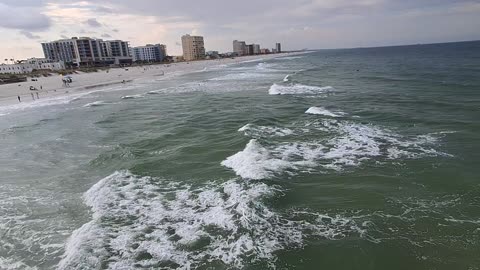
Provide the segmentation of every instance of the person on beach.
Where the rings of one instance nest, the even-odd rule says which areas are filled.
[[[37,91],[36,93],[37,99],[39,99],[39,95]]]
[[[21,100],[20,96],[17,96],[19,102],[21,102]]]
[[[35,98],[32,92],[31,94],[32,100],[35,100]]]

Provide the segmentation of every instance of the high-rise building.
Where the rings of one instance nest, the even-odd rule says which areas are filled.
[[[133,58],[133,61],[142,61],[155,62],[159,62],[163,61],[166,56],[166,45],[159,44],[151,45],[153,44],[148,44],[145,46],[133,47],[131,50],[131,54]]]
[[[72,63],[77,64],[81,62],[80,55],[78,48],[77,39],[71,38],[73,39],[64,39],[50,42],[42,43],[42,47],[45,58],[54,61],[63,61],[66,63]]]
[[[281,49],[281,43],[276,43],[276,51],[277,53],[281,53],[282,52]]]
[[[95,39],[87,37],[74,37],[70,39],[64,39],[50,42],[42,43],[42,47],[45,57],[53,61],[63,61],[67,64],[81,66],[114,64],[118,65],[131,63],[132,59],[129,52],[129,45],[127,41],[116,40],[104,41],[101,39]]]
[[[261,53],[260,49],[260,45],[258,44],[253,44],[253,54],[256,55],[260,54]]]
[[[235,40],[233,42],[233,52],[238,56],[242,56],[246,54],[246,45],[245,41],[241,41]]]
[[[248,44],[250,45],[246,45],[245,50],[245,55],[253,55],[254,53],[254,44]]]
[[[191,36],[187,34],[187,35],[182,36],[182,40],[183,56],[185,61],[189,61],[193,60],[204,59],[205,57],[205,53],[204,40],[202,36]]]

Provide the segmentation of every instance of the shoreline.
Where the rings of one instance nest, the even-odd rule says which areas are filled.
[[[112,68],[106,71],[101,71],[90,73],[80,73],[69,75],[74,79],[69,87],[65,87],[61,81],[62,75],[57,76],[41,77],[34,81],[28,76],[28,82],[0,85],[0,107],[17,104],[25,104],[35,102],[38,94],[40,100],[75,93],[80,93],[84,91],[118,84],[126,84],[138,80],[153,78],[170,78],[176,76],[200,71],[210,67],[228,64],[238,64],[248,62],[265,60],[288,56],[304,54],[306,52],[293,52],[289,53],[285,53],[265,55],[245,56],[241,57],[194,61],[140,66],[119,68]],[[32,86],[43,90],[28,90]],[[17,96],[20,96],[22,102],[18,102]]]

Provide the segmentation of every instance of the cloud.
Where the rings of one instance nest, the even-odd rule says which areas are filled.
[[[24,38],[18,39],[20,31],[25,31],[33,35],[41,33],[42,39],[54,40],[64,35],[101,36],[108,34],[120,39],[129,40],[134,46],[160,42],[169,45],[173,54],[181,54],[180,36],[187,33],[197,33],[204,36],[207,50],[232,51],[232,40],[237,39],[259,44],[263,47],[270,48],[277,42],[282,42],[284,49],[356,47],[480,39],[480,33],[477,28],[480,23],[480,0],[296,0],[243,0],[242,4],[233,8],[223,0],[202,0],[203,7],[215,7],[215,14],[212,16],[212,8],[195,8],[195,0],[134,0],[43,0],[0,0],[0,48],[16,48],[22,45],[15,42],[32,42]]]
[[[112,36],[106,33],[104,34],[102,34],[101,37],[104,38],[111,38]]]
[[[27,7],[18,7],[7,5],[0,3],[0,27],[12,29],[24,30],[28,31],[37,30],[46,30],[51,26],[51,22],[50,18],[40,12],[39,8]]]
[[[102,24],[98,22],[95,18],[91,18],[87,20],[84,23],[89,26],[91,27],[95,27],[97,28],[102,26]]]
[[[23,30],[22,31],[18,32],[22,35],[28,38],[29,39],[40,39],[41,37],[37,35],[35,35],[30,32]]]
[[[64,35],[59,36],[63,39],[69,39],[69,37],[65,35]]]
[[[95,12],[102,13],[113,13],[116,12],[112,9],[107,7],[102,6],[98,6],[91,9]]]

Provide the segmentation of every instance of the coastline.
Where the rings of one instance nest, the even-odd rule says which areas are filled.
[[[26,82],[2,85],[0,85],[0,107],[17,104],[35,102],[38,93],[40,100],[52,97],[57,97],[74,93],[80,93],[84,91],[123,83],[127,84],[137,80],[156,78],[169,78],[180,75],[199,71],[211,67],[228,64],[236,64],[253,61],[258,61],[293,55],[303,54],[306,52],[293,52],[288,53],[248,56],[231,58],[185,62],[119,68],[112,68],[107,71],[101,71],[89,73],[80,73],[69,75],[74,79],[68,88],[62,84],[62,75],[36,78],[38,81],[31,81],[30,76]],[[33,91],[29,90],[30,86],[36,87],[39,91]],[[20,96],[22,103],[18,102],[17,96]]]

